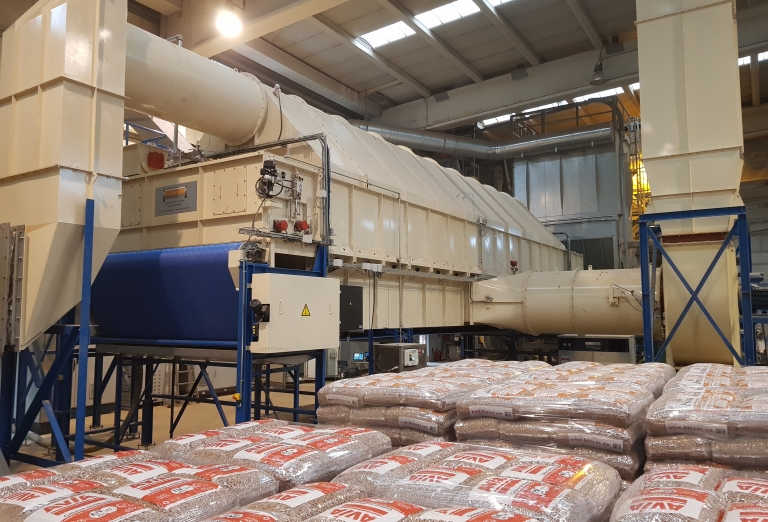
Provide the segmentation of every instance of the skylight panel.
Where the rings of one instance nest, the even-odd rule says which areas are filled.
[[[495,7],[509,2],[513,0],[490,0],[490,3]]]
[[[768,60],[768,52],[758,53],[758,60],[759,62]]]
[[[741,66],[747,65],[751,64],[751,58],[750,56],[746,56],[738,59],[738,65]]]
[[[535,112],[564,105],[567,105],[568,102],[564,100],[565,101],[557,102],[553,103],[533,108],[527,109],[521,112],[526,113]]]
[[[640,83],[638,82],[630,85],[631,90],[635,91],[640,90]]]
[[[368,33],[359,37],[364,40],[373,48],[379,47],[388,43],[396,41],[411,35],[415,34],[415,32],[403,22],[401,21]]]
[[[574,102],[580,103],[586,101],[590,99],[596,99],[608,97],[618,95],[624,93],[624,89],[620,87],[616,88],[594,93],[579,97],[574,98]]]
[[[415,16],[417,20],[430,29],[473,14],[479,12],[477,5],[471,0],[457,0],[450,3],[420,14]]]
[[[503,115],[497,117],[486,119],[480,122],[477,122],[477,126],[480,128],[485,128],[485,127],[505,122],[510,120],[510,119],[515,113]]]

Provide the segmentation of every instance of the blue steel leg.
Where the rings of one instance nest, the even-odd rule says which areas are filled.
[[[49,419],[52,425],[56,422],[61,429],[63,437],[69,437],[71,430],[72,393],[73,379],[73,363],[74,357],[71,353],[65,367],[61,375],[53,387],[52,406],[56,416],[53,420]],[[63,461],[65,457],[64,452],[60,450],[58,443],[54,439],[56,450],[56,461]],[[33,381],[38,388],[42,382],[38,375],[33,375]],[[61,339],[57,339],[56,351],[56,357],[60,356]]]
[[[82,274],[82,292],[80,314],[80,322],[78,368],[75,440],[75,461],[84,459],[85,433],[85,422],[88,384],[88,349],[90,342],[90,314],[91,292],[94,225],[94,214],[95,210],[94,199],[86,199],[85,216],[83,261]]]
[[[5,454],[10,457],[17,453],[35,421],[42,406],[43,400],[47,400],[50,395],[54,384],[58,378],[67,367],[69,362],[68,370],[71,375],[71,359],[77,339],[77,329],[72,329],[65,335],[54,361],[32,400],[21,420],[17,418],[16,431]]]
[[[200,371],[205,381],[209,391],[212,399],[214,402],[224,426],[225,427],[229,426],[228,421],[222,407],[217,394],[207,372],[206,365],[203,364],[199,365]]]
[[[26,398],[28,395],[28,386],[30,386],[29,372],[37,370],[23,367],[20,360],[20,351],[19,355],[18,370],[16,374],[17,383],[16,390],[16,418],[22,415],[26,408]],[[0,430],[3,430],[7,425],[10,430],[10,424],[6,424],[0,413]],[[3,407],[6,403],[2,392],[0,392],[0,411]],[[0,442],[0,449],[4,448],[10,440],[10,433],[6,442]],[[6,381],[4,377],[0,377],[3,383]],[[25,351],[29,351],[28,347]],[[1,440],[3,435],[0,435]]]
[[[14,397],[16,385],[17,365],[18,356],[16,351],[11,349],[6,349],[2,354],[0,373],[0,450],[3,451],[6,462],[11,457],[6,450],[11,441],[13,417],[13,407],[16,401]],[[17,415],[21,414],[20,410]]]
[[[51,404],[48,400],[43,400],[42,405],[43,409],[50,420],[51,429],[53,438],[56,442],[57,460],[66,463],[72,462],[72,457],[69,451],[68,443],[63,434],[58,422],[56,420],[56,415]]]
[[[153,398],[152,396],[154,377],[157,366],[153,364],[153,358],[146,359],[144,371],[144,400],[142,409],[141,432],[141,439],[140,443],[144,448],[151,446],[153,442]]]
[[[654,304],[655,298],[654,293],[654,289],[650,287],[649,269],[655,270],[655,259],[653,267],[649,267],[648,250],[648,234],[653,232],[648,231],[648,224],[641,220],[639,226],[641,285],[644,344],[645,362],[654,362],[653,335]]]
[[[299,415],[298,410],[300,406],[299,400],[300,398],[300,366],[296,365],[292,374],[294,386],[293,395],[293,421],[298,423],[299,419]],[[291,372],[288,373],[291,375]]]
[[[102,387],[103,379],[103,364],[104,356],[100,354],[95,355],[94,384],[94,389],[92,411],[92,417],[91,428],[101,428],[101,405],[102,397],[100,391]]]
[[[374,330],[369,328],[368,333],[368,374],[371,375],[375,373],[374,362]]]
[[[255,377],[255,392],[254,413],[254,417],[257,421],[261,419],[262,390],[262,366],[259,362]]]
[[[238,338],[237,357],[237,372],[236,393],[239,394],[240,400],[236,408],[235,422],[239,423],[249,421],[251,413],[252,377],[252,355],[249,349],[249,335],[252,324],[251,318],[252,314],[249,305],[248,274],[248,264],[243,259],[240,263],[239,278]]]
[[[122,421],[122,396],[123,374],[123,362],[122,357],[115,356],[115,390],[114,413],[114,435],[113,440],[114,444],[119,445],[121,441],[120,437],[120,433]]]
[[[754,325],[752,315],[752,303],[750,277],[751,268],[751,252],[748,225],[746,213],[740,213],[737,218],[737,222],[739,238],[740,252],[741,293],[744,339],[744,345],[743,349],[744,359],[744,364],[748,366],[754,366],[756,357],[756,349],[754,337]]]
[[[316,371],[315,378],[315,412],[319,406],[318,395],[319,391],[325,386],[327,370],[326,365],[326,350],[320,350],[317,356],[315,367]]]

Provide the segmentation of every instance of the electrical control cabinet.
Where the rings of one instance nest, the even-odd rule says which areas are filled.
[[[262,305],[269,305],[269,311],[258,324],[250,350],[254,353],[278,353],[339,348],[339,330],[340,284],[339,279],[267,273],[252,275],[252,299],[260,301]]]
[[[426,345],[422,344],[406,343],[375,343],[373,352],[374,362],[374,373],[402,372],[415,370],[427,366],[427,352]]]

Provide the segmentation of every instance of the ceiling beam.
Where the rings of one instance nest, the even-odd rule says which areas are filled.
[[[280,49],[263,39],[257,39],[245,44],[235,47],[234,51],[318,94],[333,102],[338,104],[363,116],[380,116],[381,108],[376,102],[365,100],[365,95],[357,92]]]
[[[426,97],[432,95],[432,92],[425,86],[378,54],[365,42],[348,34],[342,29],[320,15],[307,19],[340,43],[354,51],[368,60],[395,78],[406,84],[419,94]]]
[[[636,107],[639,112],[640,108],[640,102],[630,84],[626,84],[621,86],[624,90],[624,94],[629,98]]]
[[[397,0],[378,0],[382,6],[397,17],[407,25],[431,46],[445,57],[456,67],[469,77],[476,82],[482,82],[484,78],[481,73],[449,46],[441,38],[419,21]]]
[[[417,129],[443,130],[476,123],[485,119],[550,103],[566,100],[595,92],[596,88],[590,84],[595,61],[594,51],[590,50],[581,54],[531,67],[448,91],[439,96],[414,101],[383,110],[381,118],[371,120],[381,123]],[[598,90],[603,90],[639,81],[639,71],[636,39],[622,43],[618,48],[624,50],[610,54],[603,58],[604,70],[609,82]]]
[[[473,0],[485,15],[493,24],[522,55],[532,65],[541,65],[541,59],[516,30],[512,27],[510,23],[501,16],[496,8],[491,4],[489,0]]]
[[[214,2],[210,1],[205,7],[195,4],[195,9],[207,9],[206,16],[200,16],[199,12],[186,13],[187,9],[168,18],[168,34],[183,34],[185,46],[204,57],[211,57],[242,44],[278,30],[345,3],[348,0],[295,0],[289,3],[279,2],[280,6],[269,11],[265,10],[276,3],[270,2],[248,2],[243,17],[243,29],[237,37],[225,37],[219,34],[215,27],[215,15],[219,8]]]
[[[365,90],[358,93],[362,96],[368,96],[371,94],[377,93],[388,88],[396,86],[402,84],[402,82],[396,79],[376,86]]]
[[[584,30],[593,46],[597,49],[601,49],[604,44],[603,40],[596,28],[589,15],[580,0],[565,0],[570,7],[582,28]]]
[[[750,77],[751,81],[752,103],[753,106],[757,106],[761,104],[760,79],[759,75],[760,71],[760,66],[757,54],[752,54],[750,61]]]

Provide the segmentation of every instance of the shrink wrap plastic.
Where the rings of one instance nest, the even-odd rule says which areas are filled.
[[[459,506],[497,510],[545,521],[587,521],[596,520],[610,509],[619,491],[621,480],[616,471],[605,465],[590,459],[558,454],[519,450],[510,450],[451,443],[434,443],[410,446],[354,467],[339,475],[333,482],[361,486],[372,496],[397,500],[436,509],[452,506]]]

